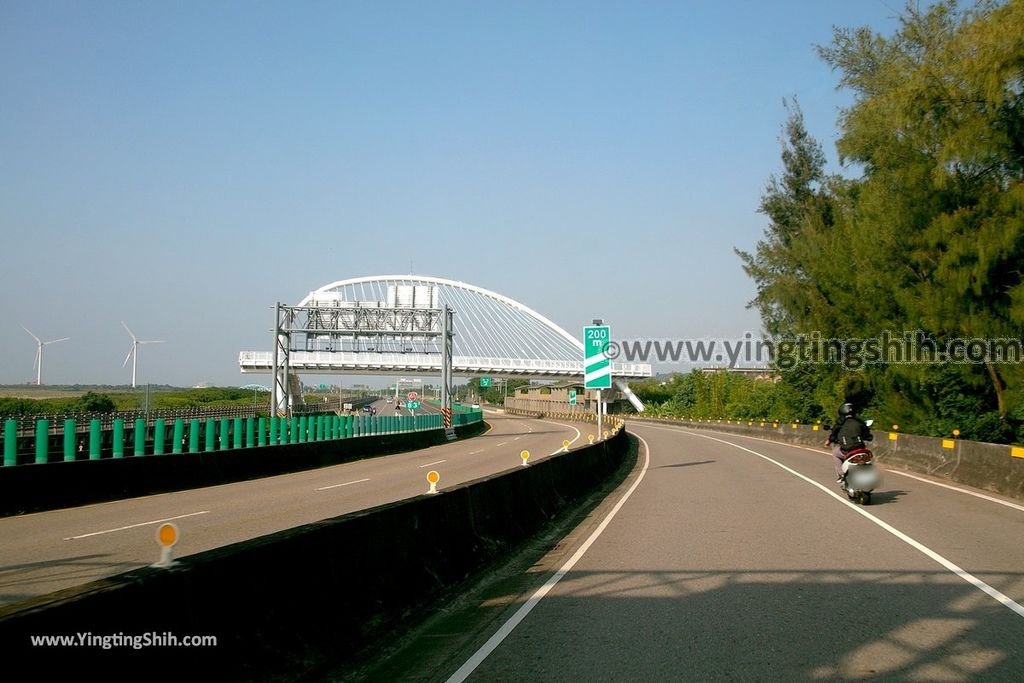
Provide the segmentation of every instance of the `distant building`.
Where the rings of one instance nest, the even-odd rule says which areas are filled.
[[[778,371],[770,367],[748,368],[734,368],[722,367],[720,368],[700,368],[701,372],[710,374],[715,373],[721,373],[736,374],[751,377],[756,380],[767,381],[774,383],[781,380],[781,376]]]
[[[505,400],[505,406],[509,408],[537,412],[563,412],[596,413],[597,390],[585,390],[583,382],[559,382],[546,384],[533,384],[516,388]],[[608,412],[623,412],[623,404],[628,405],[628,400],[615,388],[601,391],[601,397],[608,405]],[[575,405],[570,404],[570,391],[575,391],[576,399]]]

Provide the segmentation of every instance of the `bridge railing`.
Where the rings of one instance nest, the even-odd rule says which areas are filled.
[[[441,360],[439,354],[382,352],[322,351],[311,352],[292,351],[289,362],[295,370],[399,368],[431,371],[440,369]],[[584,371],[582,360],[559,360],[457,355],[452,357],[455,372],[474,374],[525,374],[571,376],[582,376]],[[243,351],[239,356],[239,365],[243,372],[267,372],[272,369],[273,357],[270,352]],[[613,375],[619,377],[650,377],[652,372],[652,365],[645,363],[612,362]]]

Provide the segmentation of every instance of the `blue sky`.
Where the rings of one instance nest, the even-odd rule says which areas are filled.
[[[837,110],[849,99],[812,46],[829,42],[833,26],[868,26],[891,34],[900,5],[892,2],[360,2],[46,2],[7,0],[0,7],[0,234],[0,273],[6,294],[0,304],[0,384],[29,381],[36,344],[19,325],[45,338],[73,337],[46,350],[43,383],[129,383],[131,370],[120,367],[130,343],[122,319],[142,338],[169,342],[142,349],[139,382],[238,385],[253,381],[236,369],[239,350],[270,350],[273,302],[296,302],[317,286],[348,277],[414,272],[470,282],[517,299],[573,332],[597,316],[611,322],[615,337],[737,337],[760,328],[756,313],[744,307],[754,293],[732,248],[752,249],[766,225],[756,209],[769,174],[778,172],[784,97],[798,97],[808,124],[834,163]]]

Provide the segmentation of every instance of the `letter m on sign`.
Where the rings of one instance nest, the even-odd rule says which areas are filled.
[[[605,353],[610,338],[610,326],[585,326],[584,331],[584,377],[585,389],[611,389],[611,361]]]

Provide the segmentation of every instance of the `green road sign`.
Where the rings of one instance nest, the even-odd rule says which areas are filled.
[[[420,408],[420,402],[416,400],[411,400],[406,403],[407,409],[412,410],[416,410]]]
[[[319,386],[319,390],[323,391],[327,389],[327,385],[325,384],[320,384]]]
[[[611,341],[610,326],[586,326],[584,330],[584,367],[585,389],[611,389],[611,361],[605,353],[607,345]]]
[[[569,389],[568,394],[568,401],[569,405],[577,405],[577,393],[575,389]]]
[[[482,388],[486,388],[491,386],[491,377],[481,377],[479,385]]]

